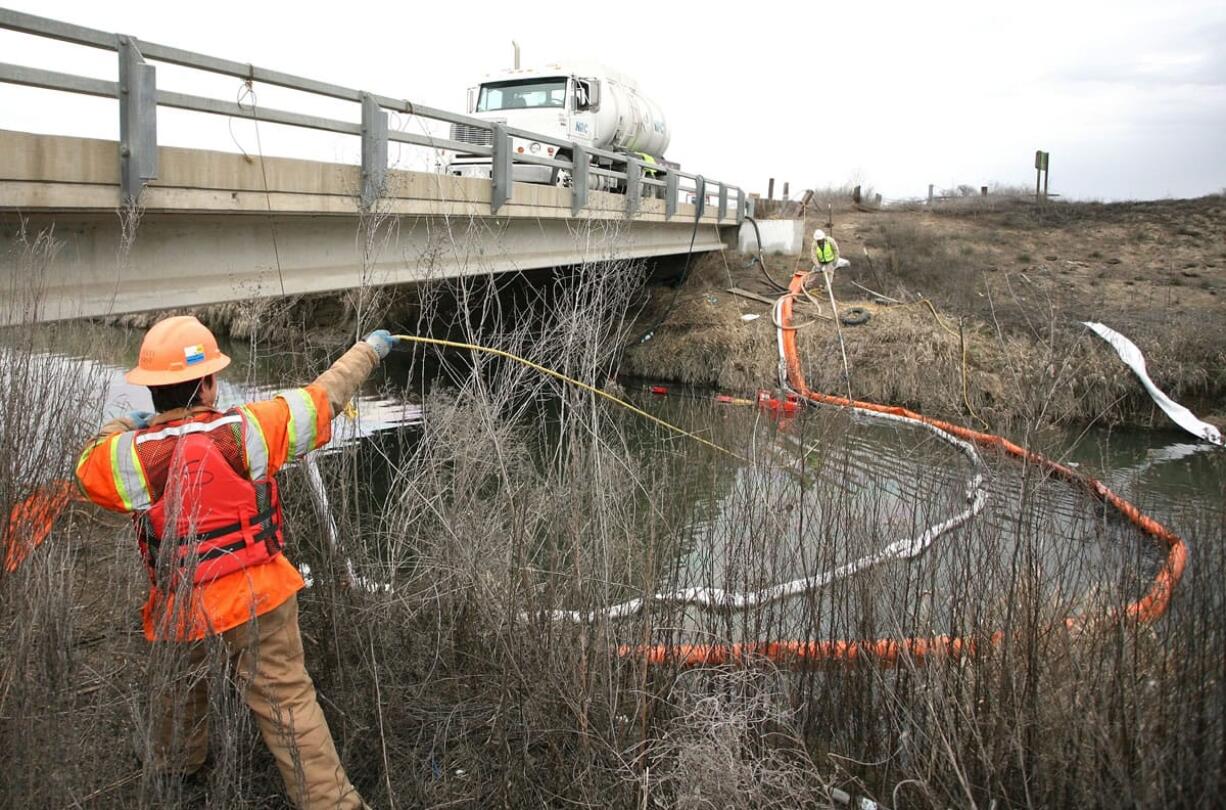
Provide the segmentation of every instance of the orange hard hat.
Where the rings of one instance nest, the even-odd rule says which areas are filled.
[[[230,358],[221,352],[216,339],[209,329],[193,316],[174,316],[159,321],[150,328],[141,345],[138,366],[125,374],[125,381],[136,385],[157,386],[171,385],[201,378],[220,371],[230,364]]]

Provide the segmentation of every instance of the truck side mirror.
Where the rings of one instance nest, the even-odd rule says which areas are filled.
[[[598,80],[589,80],[583,82],[587,89],[587,108],[592,111],[598,110],[600,103],[600,85]]]

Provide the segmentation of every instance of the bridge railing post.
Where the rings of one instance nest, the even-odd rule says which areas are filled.
[[[670,219],[676,214],[678,203],[680,177],[673,170],[668,170],[665,178],[666,214],[666,219]]]
[[[369,210],[386,191],[388,148],[388,116],[370,93],[362,93],[361,164],[361,201],[363,209]]]
[[[728,188],[722,181],[719,185],[719,194],[718,215],[717,222],[720,223],[726,218],[728,203]]]
[[[572,216],[577,216],[582,209],[586,207],[588,198],[589,182],[590,155],[586,148],[579,144],[575,143],[572,150],[572,176],[571,181],[572,203]]]
[[[746,214],[746,195],[743,189],[737,186],[736,219],[738,225],[742,224]]]
[[[491,192],[491,213],[496,214],[512,197],[512,144],[505,125],[496,123],[492,127]]]
[[[699,221],[705,215],[706,205],[706,179],[699,174],[695,179],[695,193],[696,211],[695,216]]]
[[[626,184],[626,213],[631,216],[639,211],[641,195],[642,162],[629,156],[626,160],[626,173],[627,177]]]
[[[121,35],[118,39],[118,84],[120,120],[120,146],[121,188],[125,204],[134,203],[139,197],[146,182],[156,178],[158,171],[157,130],[156,121],[157,97],[155,67],[145,63],[135,39]]]

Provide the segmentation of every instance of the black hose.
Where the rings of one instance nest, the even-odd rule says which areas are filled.
[[[636,340],[631,341],[623,347],[623,351],[644,343],[652,337],[655,331],[668,317],[674,309],[681,289],[688,278],[693,251],[699,224],[705,209],[705,180],[701,174],[695,177],[698,196],[696,203],[696,212],[690,242],[682,272],[673,282],[674,292],[669,304],[659,319]]]
[[[789,291],[787,287],[778,283],[770,276],[764,260],[763,249],[759,226],[754,217],[744,217],[750,223],[753,228],[758,249],[756,257],[745,267],[752,267],[755,261],[759,266],[766,282],[778,292],[785,293]]]

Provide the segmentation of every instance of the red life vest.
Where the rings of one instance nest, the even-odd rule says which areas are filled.
[[[175,586],[185,572],[190,571],[192,584],[199,585],[237,571],[272,561],[283,550],[282,513],[276,481],[269,476],[251,480],[244,449],[248,420],[239,410],[171,422],[137,432],[135,450],[152,503],[149,509],[133,514],[139,546],[153,584]]]

